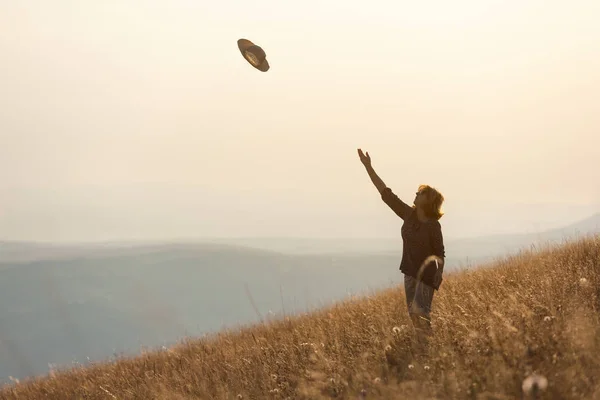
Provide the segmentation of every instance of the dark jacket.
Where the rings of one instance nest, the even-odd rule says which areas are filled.
[[[437,290],[439,286],[434,285],[434,277],[437,269],[434,261],[431,261],[424,265],[423,264],[427,257],[434,255],[444,259],[445,255],[442,232],[440,223],[436,220],[431,220],[424,222],[419,221],[417,216],[416,209],[410,206],[404,202],[395,195],[390,188],[386,188],[381,195],[383,201],[404,221],[401,230],[403,245],[403,249],[402,258],[399,269],[405,274],[417,278],[419,269],[423,265],[421,280],[426,284]]]

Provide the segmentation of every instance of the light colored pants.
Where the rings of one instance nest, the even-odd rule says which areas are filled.
[[[416,328],[421,328],[427,331],[430,331],[430,316],[433,297],[434,293],[434,289],[430,286],[420,281],[413,277],[404,274],[404,284],[408,311],[412,321]]]

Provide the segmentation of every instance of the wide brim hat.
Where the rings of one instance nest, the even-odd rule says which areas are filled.
[[[243,56],[252,66],[261,71],[264,72],[268,71],[270,67],[268,62],[266,58],[266,53],[261,47],[246,39],[239,39],[237,43],[238,43],[238,47]]]

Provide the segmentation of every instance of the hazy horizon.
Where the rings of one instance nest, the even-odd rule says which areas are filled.
[[[506,2],[492,1],[379,2],[284,3],[268,0],[258,3],[228,0],[223,2],[159,1],[81,2],[28,0],[17,2],[0,0],[0,50],[3,54],[0,85],[0,239],[68,241],[268,236],[328,237],[393,237],[399,235],[400,221],[384,206],[357,157],[357,147],[370,152],[376,171],[397,194],[410,203],[419,184],[427,183],[439,188],[446,198],[442,223],[446,237],[475,236],[481,234],[531,232],[559,227],[600,211],[600,139],[600,3],[589,0],[571,4],[555,1]],[[264,47],[272,69],[265,74],[255,70],[242,59],[235,41],[245,37]]]

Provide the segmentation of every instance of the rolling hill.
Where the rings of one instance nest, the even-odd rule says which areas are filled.
[[[273,314],[298,312],[318,307],[340,299],[401,283],[398,267],[402,246],[395,238],[383,243],[352,241],[296,241],[282,239],[260,248],[256,240],[204,243],[117,243],[62,245],[10,242],[0,242],[0,380],[47,373],[49,364],[68,365],[106,359],[116,354],[138,354],[143,347],[155,348],[175,342],[185,335],[200,335],[238,324],[254,322]],[[597,231],[600,214],[559,230],[532,235],[510,235],[447,241],[448,271],[464,266],[466,260],[475,264],[527,247],[532,243],[560,239],[577,231],[588,232]]]
[[[301,399],[356,398],[415,399],[446,398],[497,399],[520,398],[595,398],[599,397],[600,347],[600,235],[542,251],[536,251],[502,259],[487,268],[451,273],[434,299],[433,322],[434,335],[426,343],[415,334],[405,309],[403,288],[390,288],[360,299],[350,299],[316,311],[279,320],[223,331],[207,337],[190,339],[170,348],[90,366],[55,372],[49,376],[4,387],[0,392],[0,399],[27,399],[104,398],[160,400],[289,398]],[[215,300],[225,294],[216,287]]]

